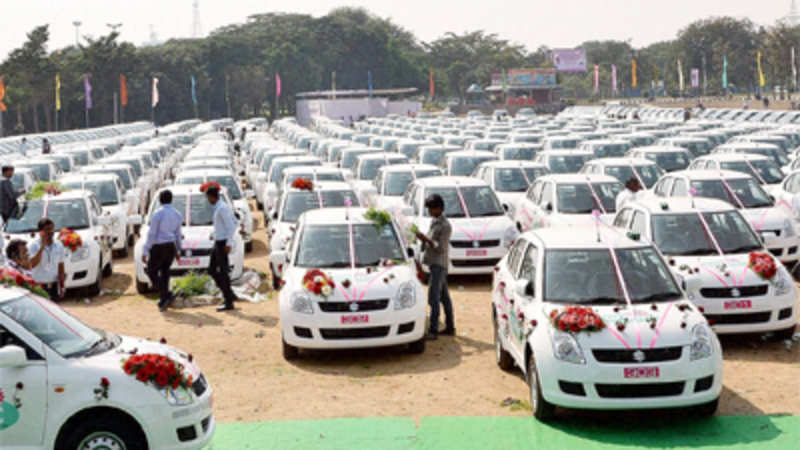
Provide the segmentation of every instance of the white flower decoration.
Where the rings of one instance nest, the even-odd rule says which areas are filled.
[[[321,291],[324,296],[329,296],[332,294],[332,290],[330,286],[327,285],[322,287]]]

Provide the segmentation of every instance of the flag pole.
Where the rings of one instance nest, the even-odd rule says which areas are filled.
[[[55,108],[54,121],[55,125],[54,127],[54,131],[58,131],[59,127],[59,112],[58,108]],[[3,124],[0,124],[0,128],[2,125]],[[2,135],[0,132],[0,136]],[[1,111],[0,114],[2,114]]]
[[[88,130],[89,126],[89,111],[88,107],[86,108],[85,109],[85,119],[86,127]]]
[[[118,96],[117,92],[113,92],[113,118],[114,124],[118,124],[119,123],[118,102]]]

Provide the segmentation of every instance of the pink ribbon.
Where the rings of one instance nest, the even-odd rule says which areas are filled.
[[[670,302],[661,317],[657,325],[654,336],[651,341],[649,348],[653,349],[657,341],[660,336],[660,331],[667,316],[674,303],[675,302]]]
[[[630,350],[631,348],[629,344],[626,341],[611,325],[612,324],[606,324],[606,327],[609,332],[618,340],[623,344],[626,349]]]
[[[722,174],[721,175],[721,180],[723,184],[728,191],[729,193],[739,205],[741,209],[746,209],[744,205],[736,194],[727,182]]]
[[[758,223],[756,224],[754,223],[753,225],[756,231],[761,231],[763,228],[766,217],[769,211],[768,209],[765,209],[763,213],[761,215]]]
[[[587,186],[589,187],[590,191],[591,194],[598,207],[599,207],[603,214],[607,214],[607,213],[604,207],[592,185],[592,184],[587,178]]]
[[[753,174],[754,174],[761,184],[767,184],[766,182],[754,167],[749,161],[746,157],[744,160],[746,164],[751,170]]]
[[[466,235],[470,240],[474,241],[478,241],[482,239],[489,226],[495,219],[491,219],[486,221],[486,222],[479,232],[477,232],[474,234],[461,227],[457,225],[454,227]]]
[[[627,285],[624,279],[617,256],[612,246],[607,244],[608,248],[618,280],[622,289],[625,300],[630,310],[631,320],[636,324],[637,330],[637,346],[641,348],[641,325],[636,321],[634,305],[631,300]],[[595,219],[599,221],[599,217]],[[615,334],[613,330],[611,334]],[[622,339],[620,335],[618,339]]]
[[[724,256],[724,253],[721,247],[715,237],[711,231],[709,226],[699,208],[696,212],[705,230],[712,241],[719,254]]]
[[[462,194],[458,185],[456,183],[455,187],[456,193],[466,218],[469,218],[469,212],[466,204]]]

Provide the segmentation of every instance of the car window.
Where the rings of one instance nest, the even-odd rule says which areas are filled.
[[[542,188],[542,192],[539,198],[539,205],[544,208],[549,202],[552,206],[553,198],[553,192],[554,190],[553,183],[549,182],[545,182]]]
[[[688,191],[687,184],[685,180],[681,178],[675,180],[675,182],[673,187],[671,196],[677,196],[684,197],[688,195]]]
[[[632,208],[625,208],[620,212],[619,212],[614,221],[613,226],[620,228],[627,228],[632,212]]]
[[[508,262],[508,268],[510,273],[516,278],[516,274],[518,273],[520,256],[523,254],[523,250],[527,243],[527,242],[523,240],[519,240],[514,244],[509,253]]]
[[[633,233],[638,233],[642,236],[645,236],[646,228],[646,223],[645,214],[640,211],[634,211],[632,220],[630,228]]]
[[[536,267],[538,256],[538,250],[535,245],[531,244],[528,248],[522,261],[520,274],[519,275],[519,279],[523,279],[531,282],[535,284]]]

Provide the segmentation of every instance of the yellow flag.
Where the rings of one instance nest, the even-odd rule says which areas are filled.
[[[632,58],[632,87],[637,87],[637,67],[636,60]]]
[[[60,89],[61,87],[60,74],[57,73],[55,76],[55,106],[57,111],[61,111]]]
[[[760,87],[764,87],[766,83],[762,68],[761,59],[762,54],[759,50],[757,53],[757,63],[759,79],[759,85]]]

